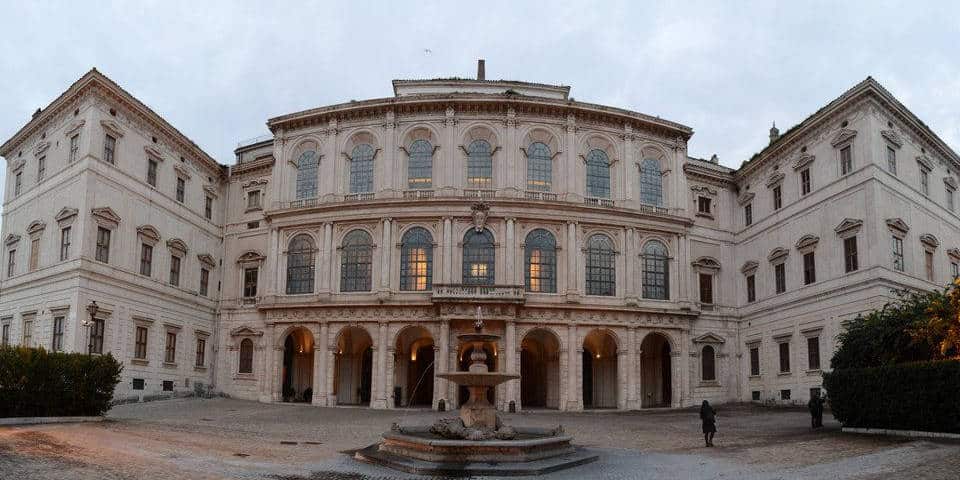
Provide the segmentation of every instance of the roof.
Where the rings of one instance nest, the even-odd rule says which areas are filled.
[[[157,127],[190,153],[198,160],[218,172],[222,172],[224,166],[220,164],[194,142],[168,122],[160,115],[94,67],[71,85],[71,86],[33,117],[9,139],[0,146],[0,156],[8,157],[10,152],[50,122],[58,113],[71,104],[73,100],[88,90],[99,86],[117,95],[133,109],[153,120]]]

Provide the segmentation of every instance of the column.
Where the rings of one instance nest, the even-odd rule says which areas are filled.
[[[313,388],[314,394],[312,400],[312,404],[318,406],[323,406],[327,405],[327,396],[328,392],[326,388],[327,369],[328,359],[328,342],[329,328],[328,323],[324,322],[320,324],[320,333],[315,343],[314,354],[314,377]]]
[[[568,366],[567,370],[568,386],[567,390],[568,394],[566,410],[578,411],[582,409],[580,402],[580,396],[581,386],[577,383],[578,377],[577,368],[580,364],[580,359],[578,358],[582,352],[582,346],[578,344],[576,332],[577,328],[575,324],[568,325]]]
[[[637,360],[636,351],[640,348],[636,343],[637,326],[629,326],[626,339],[627,349],[626,363],[627,387],[627,409],[635,409],[639,408],[637,401]]]
[[[332,250],[333,250],[332,241],[332,223],[327,222],[322,225],[321,237],[322,245],[320,253],[319,266],[319,291],[322,293],[328,293],[331,289],[330,277]]]
[[[435,358],[436,364],[434,369],[435,373],[446,373],[451,371],[448,366],[449,348],[449,324],[447,320],[440,320],[439,329],[439,333],[435,350]],[[446,380],[439,378],[435,376],[434,381],[433,409],[438,408],[438,403],[441,398],[445,400],[448,410],[450,405],[450,400],[447,394],[448,389]]]
[[[677,297],[680,302],[690,302],[689,257],[688,249],[689,247],[688,238],[684,235],[677,235],[678,245],[676,258],[671,267],[677,274]]]
[[[336,352],[337,350],[336,339],[331,338],[328,332],[325,355],[326,359],[326,376],[325,380],[326,404],[328,406],[335,406],[337,403],[337,399],[334,393],[334,386],[336,363]]]
[[[380,290],[385,291],[389,291],[390,287],[391,266],[392,242],[392,219],[388,218],[382,219],[382,244],[381,249],[380,286]]]
[[[382,168],[380,176],[374,177],[382,179],[382,184],[374,187],[381,191],[392,191],[396,189],[397,182],[395,182],[395,174],[394,169],[398,162],[396,160],[398,149],[396,145],[395,134],[395,114],[391,111],[387,111],[385,117],[383,150],[377,155],[381,161],[375,162],[375,168],[378,166]]]
[[[567,255],[567,261],[566,286],[568,301],[572,297],[578,297],[579,277],[577,266],[577,261],[579,250],[577,247],[577,222],[569,221],[567,224],[567,239],[565,247]]]
[[[264,402],[273,402],[273,384],[280,379],[274,379],[273,372],[273,339],[275,326],[267,323],[265,335],[260,340],[262,343],[255,345],[255,351],[260,358],[260,390],[259,401]]]
[[[506,237],[505,260],[505,280],[503,283],[510,285],[518,285],[519,283],[516,278],[515,272],[516,268],[515,222],[515,218],[506,218]]]
[[[618,394],[617,399],[617,408],[620,410],[624,410],[628,409],[628,404],[629,386],[627,371],[627,360],[629,357],[629,351],[624,349],[617,352],[617,390]]]
[[[566,130],[565,152],[566,164],[567,168],[564,189],[568,195],[572,194],[577,196],[577,198],[582,197],[585,193],[583,186],[577,182],[578,178],[577,174],[579,165],[582,161],[579,156],[578,146],[576,140],[576,117],[573,113],[567,115],[565,131]]]
[[[376,363],[372,377],[371,408],[381,409],[386,408],[386,394],[385,392],[387,383],[386,376],[386,351],[387,323],[379,323],[378,334],[377,332],[375,356],[374,360]]]
[[[636,137],[633,131],[632,125],[627,122],[624,126],[624,132],[623,136],[624,144],[623,166],[620,170],[621,174],[618,183],[621,189],[621,197],[629,204],[639,204],[639,195],[634,195],[634,188],[638,187],[638,183],[631,180],[636,178],[635,173],[637,167],[635,162],[637,161],[634,148],[634,141]]]
[[[268,283],[265,287],[265,294],[270,295],[274,295],[282,291],[280,279],[279,264],[283,254],[279,246],[279,231],[275,228],[271,228],[270,232],[268,248],[264,266],[266,271],[263,277]]]
[[[394,344],[390,343],[386,349],[385,355],[386,371],[385,377],[386,393],[386,408],[395,408],[398,406],[394,404],[394,396],[393,392],[395,385],[395,365],[396,361],[395,357],[396,353]]]
[[[505,350],[504,354],[506,362],[506,373],[511,374],[519,374],[517,362],[517,350],[516,325],[514,321],[506,321]],[[506,402],[508,407],[510,401],[515,401],[517,406],[520,407],[520,402],[519,395],[517,395],[519,380],[512,380],[506,383]]]
[[[635,304],[638,298],[637,291],[637,276],[636,272],[637,254],[635,242],[636,242],[636,229],[632,228],[626,228],[626,240],[624,260],[625,262],[625,287],[626,289],[625,294],[626,300],[628,304]]]
[[[442,256],[443,262],[441,275],[442,283],[453,283],[453,221],[452,217],[443,217],[443,242],[442,247],[443,251]]]

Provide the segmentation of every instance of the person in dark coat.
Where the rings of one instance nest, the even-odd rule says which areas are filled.
[[[702,429],[704,436],[705,443],[707,447],[714,447],[712,440],[716,431],[716,412],[706,399],[702,403],[700,411],[700,417],[702,421]]]
[[[822,428],[822,419],[824,407],[824,402],[818,391],[811,396],[811,397],[808,403],[808,408],[811,415],[811,424],[813,429]]]

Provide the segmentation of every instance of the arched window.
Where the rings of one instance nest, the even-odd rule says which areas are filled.
[[[429,291],[432,287],[432,270],[433,240],[431,234],[425,229],[418,226],[407,231],[403,236],[401,242],[401,265],[400,278],[401,282],[400,289],[407,291]]]
[[[464,285],[493,285],[495,280],[495,249],[493,235],[486,229],[479,232],[472,228],[465,235],[463,244],[462,276]]]
[[[312,150],[307,150],[302,153],[297,162],[297,169],[298,167],[296,186],[296,199],[316,198],[317,193],[318,158],[316,152]]]
[[[652,205],[661,206],[663,201],[662,196],[662,179],[659,161],[655,159],[646,159],[641,162],[640,171],[640,199],[642,203]]]
[[[253,357],[254,347],[251,339],[247,338],[242,340],[240,344],[239,355],[239,364],[238,373],[253,373]]]
[[[408,176],[408,189],[428,189],[432,188],[432,171],[433,153],[434,149],[430,142],[426,140],[421,139],[413,142],[410,147],[409,153]]]
[[[703,381],[716,381],[715,354],[715,349],[711,346],[708,345],[703,347],[701,356],[702,378]]]
[[[345,236],[342,244],[341,261],[341,292],[357,292],[370,291],[372,287],[372,239],[366,231],[360,230],[353,230]]]
[[[550,191],[552,186],[552,157],[550,149],[546,144],[539,142],[533,142],[526,151],[527,161],[527,189],[534,191]]]
[[[525,239],[525,280],[526,292],[556,293],[556,243],[554,235],[543,229],[537,229],[530,232]]]
[[[614,296],[616,291],[615,253],[611,239],[605,235],[597,234],[590,237],[587,243],[586,260],[586,294],[591,295]]]
[[[669,278],[667,249],[661,242],[653,240],[646,243],[643,250],[643,298],[648,299],[652,299],[665,300],[669,299]]]
[[[293,238],[290,243],[287,254],[287,283],[286,294],[296,294],[313,293],[315,268],[315,253],[313,241],[308,235],[302,234]]]
[[[593,149],[586,155],[586,178],[587,196],[602,198],[610,198],[610,163],[606,153],[602,150],[597,149]]]
[[[350,193],[364,193],[373,191],[373,175],[375,150],[370,144],[361,144],[354,147],[350,158],[351,162],[350,167]]]
[[[490,144],[484,140],[475,140],[469,144],[468,150],[467,179],[468,186],[472,188],[490,188],[492,185],[492,150]]]

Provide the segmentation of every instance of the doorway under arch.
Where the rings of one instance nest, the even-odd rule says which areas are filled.
[[[583,345],[582,385],[583,389],[583,402],[584,408],[616,408],[618,397],[618,382],[617,367],[618,354],[616,340],[610,332],[602,330],[593,330],[585,337]]]
[[[419,326],[404,328],[397,337],[393,385],[400,389],[400,403],[395,403],[395,407],[432,407],[434,384],[434,341],[428,330]]]
[[[372,339],[365,329],[358,327],[348,327],[341,331],[337,339],[337,350],[335,354],[335,366],[334,393],[337,405],[369,405],[371,397],[373,358]]]
[[[654,332],[647,335],[641,344],[641,408],[668,407],[672,405],[672,352],[669,340],[664,334]]]
[[[549,330],[537,328],[527,333],[521,343],[520,367],[521,380],[521,408],[543,408],[558,409],[560,402],[560,340]]]
[[[303,327],[295,329],[288,333],[284,341],[284,348],[281,379],[281,393],[283,402],[311,402],[313,391],[314,339],[310,331]]]

